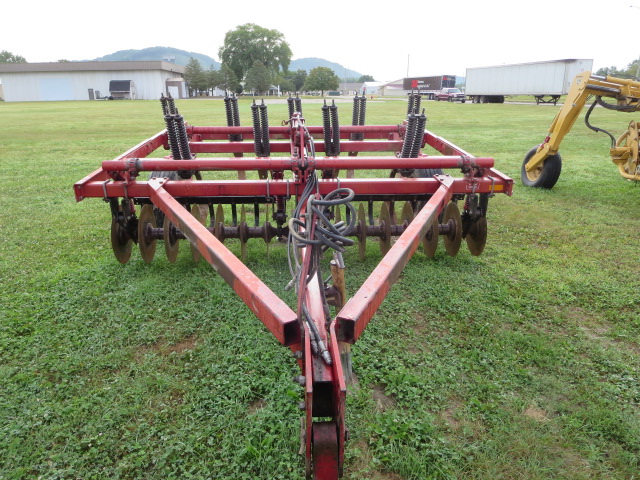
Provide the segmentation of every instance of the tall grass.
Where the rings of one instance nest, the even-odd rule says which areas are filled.
[[[356,382],[349,388],[347,422],[350,431],[345,472],[347,479],[361,479],[634,478],[639,470],[640,440],[640,328],[638,238],[640,231],[640,187],[621,178],[608,158],[607,140],[577,123],[561,148],[564,164],[559,183],[550,191],[521,188],[518,175],[525,152],[542,140],[558,106],[425,103],[429,128],[475,155],[495,157],[497,168],[517,180],[514,197],[496,196],[489,204],[489,239],[484,255],[474,258],[464,250],[454,259],[439,251],[433,260],[416,253],[353,351]],[[303,461],[298,457],[301,390],[290,380],[298,368],[288,354],[206,263],[193,264],[185,244],[175,265],[159,255],[146,266],[135,252],[127,266],[116,263],[109,246],[109,207],[96,198],[74,203],[72,184],[117,154],[164,128],[158,102],[116,102],[1,103],[0,146],[0,479],[303,478]],[[263,241],[250,241],[248,266],[289,302],[285,247],[272,243],[267,257]],[[223,102],[212,100],[177,101],[179,110],[192,125],[224,125]],[[352,251],[346,254],[348,292],[353,293],[381,258],[376,242],[370,240],[364,263]],[[404,120],[406,103],[382,98],[367,104],[367,124],[395,124]],[[630,117],[597,109],[592,122],[615,132],[624,130]],[[320,124],[320,104],[303,103],[308,125]],[[286,105],[269,105],[270,124],[275,125],[286,117]],[[341,124],[350,124],[351,106],[339,103]],[[240,106],[243,125],[250,125],[249,102],[243,99]]]

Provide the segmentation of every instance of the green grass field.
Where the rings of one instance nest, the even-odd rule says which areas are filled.
[[[489,204],[489,237],[484,255],[473,258],[464,247],[456,258],[448,257],[441,247],[433,260],[417,252],[352,352],[357,382],[348,388],[346,480],[498,479],[638,479],[640,451],[640,186],[621,178],[608,156],[608,140],[578,122],[563,144],[563,173],[552,191],[525,189],[518,179],[525,152],[542,140],[558,106],[425,103],[429,129],[473,154],[495,157],[497,168],[516,180],[513,198],[498,194]],[[298,454],[301,389],[290,380],[298,371],[288,349],[281,347],[207,263],[193,264],[188,246],[183,244],[177,263],[169,264],[160,247],[153,263],[145,265],[136,250],[126,266],[116,263],[109,244],[110,210],[99,198],[75,203],[71,185],[113,157],[164,128],[159,101],[0,103],[0,279],[0,479],[299,479],[304,477],[304,461]],[[250,242],[248,266],[290,304],[294,298],[283,290],[289,278],[284,245],[272,244],[267,257],[263,241]],[[191,125],[225,125],[223,101],[215,100],[178,100],[180,112]],[[366,261],[359,262],[356,248],[346,254],[348,292],[353,293],[381,258],[377,244],[369,241]],[[397,124],[405,118],[405,102],[381,99],[367,103],[367,124]],[[592,123],[620,134],[632,117],[598,109],[592,116]],[[320,104],[302,102],[308,125],[320,124]],[[277,126],[286,115],[286,105],[269,105],[270,124]],[[350,124],[351,103],[339,104],[341,123]],[[241,100],[242,125],[251,125],[249,102]],[[239,245],[229,240],[230,249],[239,253]]]

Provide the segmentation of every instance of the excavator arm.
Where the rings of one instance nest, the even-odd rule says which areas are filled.
[[[634,112],[640,110],[640,82],[608,76],[604,77],[591,75],[591,72],[583,72],[575,77],[562,107],[552,122],[547,135],[543,143],[531,149],[525,157],[522,167],[521,174],[523,185],[541,188],[552,188],[558,179],[561,169],[561,158],[559,152],[559,145],[571,129],[590,96],[595,96],[595,101],[589,110],[585,122],[589,128],[608,134],[612,142],[610,153],[613,161],[617,164],[621,175],[631,180],[640,180],[640,166],[638,162],[638,126],[632,121],[627,131],[616,140],[610,133],[589,124],[588,117],[595,106],[599,105],[609,109],[625,112]],[[615,103],[606,102],[602,98],[613,98]]]

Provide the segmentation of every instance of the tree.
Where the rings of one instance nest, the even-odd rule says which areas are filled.
[[[194,90],[196,95],[202,91],[207,90],[207,77],[199,61],[191,56],[185,69],[184,78],[190,90]]]
[[[303,87],[306,79],[308,75],[307,71],[303,69],[298,69],[297,71],[293,73],[293,75],[291,79],[293,81],[295,88],[296,91],[300,91]]]
[[[303,88],[308,91],[321,91],[321,95],[324,95],[324,90],[336,90],[339,86],[339,79],[331,69],[327,67],[316,67],[310,71],[309,75],[306,80]]]
[[[363,75],[358,79],[357,83],[373,82],[375,81],[373,77],[370,75]]]
[[[207,87],[207,90],[211,90],[213,95],[213,90],[217,87],[221,85],[222,81],[222,75],[219,71],[214,69],[212,64],[209,69],[205,74]]]
[[[255,61],[252,67],[248,71],[246,77],[245,87],[259,94],[263,94],[268,91],[271,84],[271,74],[267,67],[259,61]]]
[[[248,23],[240,26],[233,30],[226,33],[223,45],[218,52],[223,65],[227,65],[232,69],[239,80],[244,80],[248,72],[253,66],[255,61],[259,61],[274,75],[281,69],[286,71],[290,63],[292,52],[282,33],[278,31],[264,28],[252,23]]]
[[[26,59],[24,57],[17,55],[12,54],[12,53],[5,50],[0,51],[0,63],[27,63]]]
[[[291,77],[284,74],[279,74],[273,79],[272,83],[279,86],[281,92],[292,92],[297,91],[296,86],[290,78]]]
[[[242,92],[242,88],[233,70],[226,64],[222,64],[219,72],[220,76],[220,80],[218,86],[222,88],[226,91],[230,91],[238,93]]]
[[[628,77],[634,77],[638,76],[639,69],[638,68],[638,58],[629,63],[625,69],[619,69],[615,66],[607,67],[603,67],[599,69],[594,73],[597,75],[605,76]]]

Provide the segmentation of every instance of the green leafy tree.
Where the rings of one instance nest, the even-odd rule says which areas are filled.
[[[247,71],[245,86],[247,89],[252,90],[259,94],[263,94],[268,91],[271,84],[272,75],[265,65],[259,61],[255,61],[252,67]]]
[[[5,50],[0,51],[0,63],[27,63],[26,59],[24,57],[17,55],[12,54],[12,53]]]
[[[630,77],[638,77],[640,71],[638,67],[638,59],[635,59],[624,68],[620,69],[615,66],[607,67],[603,67],[599,69],[594,73],[597,75],[605,76]]]
[[[195,92],[196,96],[200,92],[207,90],[208,87],[207,82],[207,76],[200,63],[196,58],[191,57],[185,69],[184,77],[191,92]]]
[[[307,71],[303,69],[298,69],[292,75],[291,79],[294,83],[295,91],[301,91],[304,85],[306,79],[308,75]]]
[[[282,33],[276,30],[267,29],[251,23],[240,26],[233,30],[226,33],[223,45],[218,52],[223,65],[227,65],[232,69],[239,80],[244,80],[248,72],[253,66],[255,61],[259,61],[274,74],[281,69],[286,71],[290,63],[292,52]]]
[[[331,69],[327,67],[316,67],[310,71],[303,88],[308,91],[321,91],[321,95],[324,95],[324,90],[336,90],[339,86],[339,79]]]
[[[273,84],[278,85],[281,92],[292,92],[297,91],[295,85],[288,75],[282,74],[278,74],[273,80]]]
[[[223,79],[222,75],[220,71],[213,68],[213,64],[206,73],[205,71],[207,89],[212,91],[223,83]]]
[[[222,64],[219,72],[220,76],[220,80],[218,86],[226,91],[240,93],[242,89],[237,77],[232,69],[226,64]]]
[[[357,83],[372,82],[374,82],[375,81],[373,76],[369,75],[362,75],[357,81]]]

